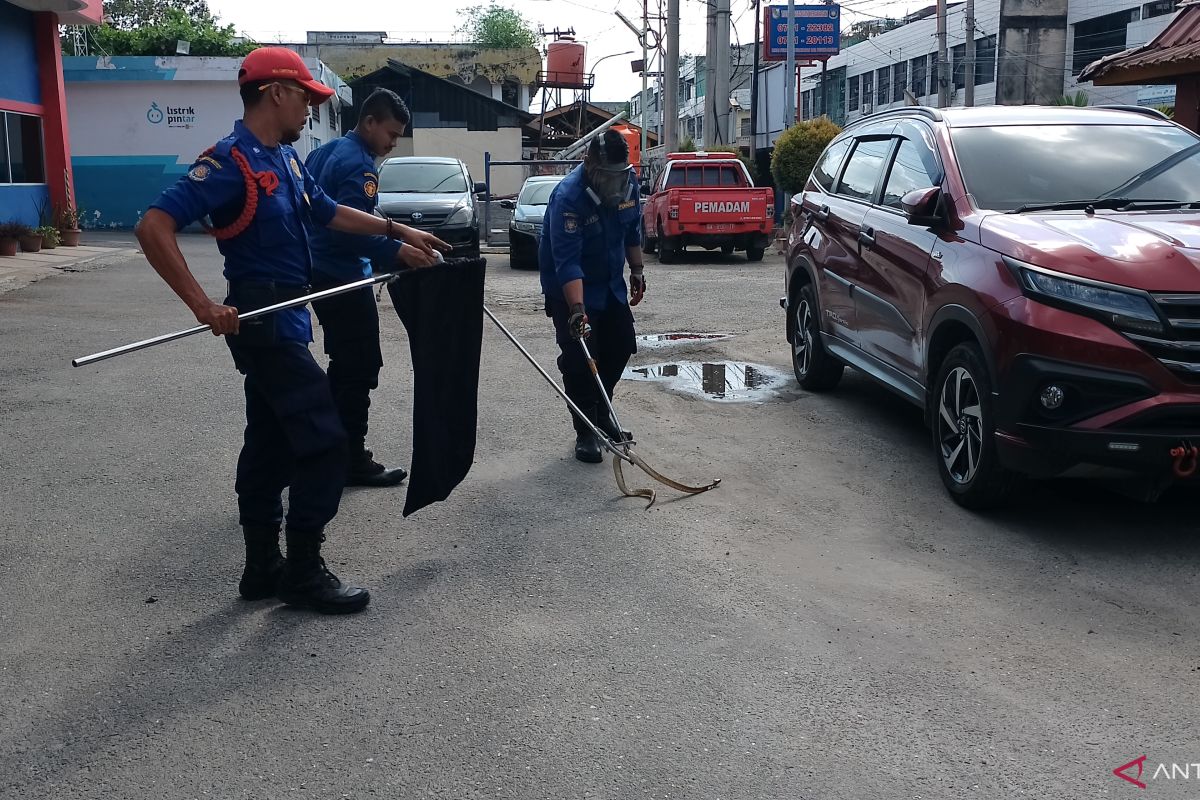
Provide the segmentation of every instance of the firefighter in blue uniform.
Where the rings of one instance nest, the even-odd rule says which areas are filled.
[[[567,396],[603,431],[617,441],[625,434],[617,431],[577,341],[586,337],[605,389],[610,399],[631,355],[636,352],[634,322],[630,306],[639,304],[646,290],[641,248],[642,236],[640,198],[636,176],[628,163],[628,145],[620,134],[609,129],[591,141],[582,164],[559,183],[550,197],[539,247],[539,265],[547,315],[553,318],[560,354],[558,362]],[[576,432],[575,457],[584,463],[602,462],[602,447],[586,424],[572,416]],[[623,272],[627,261],[631,270],[628,291]]]
[[[380,344],[378,308],[370,287],[312,303],[324,333],[324,349],[329,358],[328,377],[335,404],[349,439],[349,462],[347,485],[385,487],[399,485],[408,474],[401,468],[390,469],[375,461],[366,445],[370,392],[376,388],[383,361]],[[373,214],[377,205],[378,179],[374,158],[388,155],[410,122],[410,113],[400,97],[388,89],[376,89],[363,103],[356,128],[344,136],[325,144],[310,153],[305,166],[324,191],[340,204]],[[312,241],[314,288],[334,286],[371,276],[373,261],[390,270],[400,244],[385,236],[356,236],[329,229],[316,229]]]
[[[248,560],[238,589],[247,600],[276,596],[286,603],[332,614],[359,611],[369,603],[368,591],[341,582],[326,566],[320,554],[326,524],[336,515],[345,479],[347,441],[324,374],[307,349],[313,335],[307,309],[284,310],[239,325],[238,313],[304,295],[310,291],[311,269],[308,240],[313,224],[361,235],[398,235],[408,243],[395,254],[395,269],[431,266],[435,261],[434,248],[449,249],[434,237],[335,203],[303,168],[292,146],[306,126],[309,106],[326,101],[334,92],[314,80],[299,55],[285,48],[260,48],[247,55],[238,74],[245,118],[236,122],[233,132],[200,157],[184,177],[160,196],[139,222],[136,233],[149,262],[201,322],[212,326],[214,335],[224,335],[238,370],[245,375],[246,429],[237,468],[236,489]],[[208,216],[224,260],[229,293],[223,304],[209,298],[193,276],[178,247],[177,230]],[[278,538],[283,517],[281,493],[290,486],[286,525],[287,559],[281,557]]]

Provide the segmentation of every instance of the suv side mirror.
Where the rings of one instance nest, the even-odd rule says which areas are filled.
[[[901,208],[910,224],[925,227],[930,227],[940,224],[943,220],[940,210],[940,204],[942,192],[941,187],[930,187],[914,190],[904,195],[901,201]]]
[[[512,210],[516,208],[516,202],[511,199],[504,199],[499,201],[499,206],[504,209],[508,210]]]
[[[483,195],[487,194],[487,184],[483,182],[475,182],[473,185],[473,193],[477,195]]]

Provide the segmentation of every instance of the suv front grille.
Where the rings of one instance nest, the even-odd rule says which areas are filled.
[[[1137,343],[1158,359],[1172,372],[1189,383],[1200,383],[1200,294],[1164,294],[1152,294],[1153,299],[1168,322],[1168,327],[1163,336],[1125,333],[1129,338]]]

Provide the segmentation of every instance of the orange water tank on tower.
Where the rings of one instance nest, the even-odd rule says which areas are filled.
[[[546,76],[545,85],[554,88],[587,88],[585,81],[585,44],[574,41],[572,37],[562,37],[548,45],[546,63]]]

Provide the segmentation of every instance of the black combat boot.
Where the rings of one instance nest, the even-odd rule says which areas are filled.
[[[369,602],[370,596],[367,590],[342,583],[326,566],[319,550],[325,538],[321,531],[298,531],[289,527],[286,531],[287,549],[287,558],[279,584],[277,597],[285,603],[327,614],[341,614],[358,612],[365,608]]]
[[[284,568],[284,561],[279,548],[279,524],[269,526],[259,526],[247,525],[243,527],[246,550],[246,565],[239,584],[239,592],[244,599],[249,601],[265,599],[276,596],[279,580]]]
[[[577,460],[587,463],[601,463],[603,460],[602,449],[599,441],[595,435],[590,432],[577,434],[574,453]]]
[[[407,472],[401,468],[387,468],[383,465],[373,460],[373,454],[371,450],[363,448],[351,454],[347,480],[347,486],[386,487],[397,486],[407,478]]]
[[[574,453],[577,460],[586,463],[601,463],[603,459],[602,448],[600,442],[585,422],[577,418],[572,413],[572,421],[577,434]],[[580,410],[584,412],[589,419],[594,419],[597,410],[593,404],[589,406],[581,406]]]

